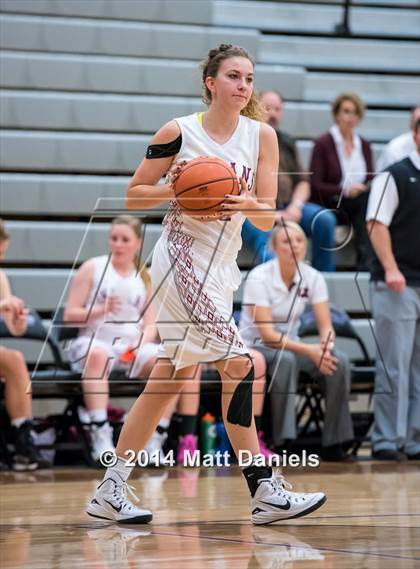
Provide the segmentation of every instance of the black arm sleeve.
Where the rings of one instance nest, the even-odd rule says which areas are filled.
[[[148,159],[154,159],[174,156],[178,153],[181,147],[182,143],[182,133],[176,139],[168,143],[164,144],[156,144],[148,146],[145,157]]]

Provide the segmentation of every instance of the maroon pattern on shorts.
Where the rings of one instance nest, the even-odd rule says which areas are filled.
[[[194,269],[191,249],[194,242],[194,238],[182,232],[182,213],[174,200],[170,205],[170,209],[165,217],[163,224],[168,228],[168,252],[174,271],[174,278],[179,296],[193,324],[205,335],[213,337],[234,347],[243,348],[244,344],[238,335],[235,327],[220,314],[211,298],[203,290],[203,284],[197,276]]]

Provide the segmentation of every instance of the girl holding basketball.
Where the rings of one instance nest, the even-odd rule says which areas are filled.
[[[203,64],[203,83],[208,111],[170,121],[155,134],[144,158],[132,178],[127,195],[127,206],[134,210],[148,209],[170,201],[170,208],[164,220],[164,232],[155,247],[151,269],[158,328],[162,343],[160,355],[142,395],[137,399],[126,420],[116,450],[118,458],[116,464],[108,469],[86,511],[92,516],[127,523],[146,523],[152,519],[152,512],[135,507],[127,498],[127,480],[131,471],[126,460],[129,452],[141,450],[156,427],[165,407],[197,372],[198,365],[203,362],[214,362],[222,379],[222,409],[224,422],[233,448],[239,458],[241,450],[250,451],[256,459],[243,472],[251,494],[251,519],[254,524],[263,524],[305,515],[320,507],[326,500],[324,493],[305,494],[290,492],[288,483],[281,477],[275,477],[270,467],[258,465],[259,444],[252,411],[253,362],[232,318],[233,291],[239,287],[242,278],[235,259],[241,246],[241,228],[246,216],[257,228],[268,231],[274,224],[278,155],[277,137],[273,129],[259,120],[263,115],[253,91],[254,63],[245,50],[236,46],[223,45],[211,50]],[[228,194],[220,210],[201,219],[187,214],[174,199],[174,184],[178,176],[182,176],[182,164],[201,156],[213,156],[223,160],[233,168],[240,181],[240,195]],[[158,186],[160,177],[170,171],[168,183]],[[207,171],[203,166],[203,182]],[[279,334],[279,349],[283,339]]]

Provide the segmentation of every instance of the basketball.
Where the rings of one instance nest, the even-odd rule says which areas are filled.
[[[209,156],[203,156],[195,159],[187,163],[182,169],[180,174],[174,184],[175,196],[180,207],[189,215],[195,216],[206,215],[219,211],[221,205],[224,201],[227,194],[234,195],[239,195],[239,186],[237,177],[231,166],[226,162],[220,158]]]

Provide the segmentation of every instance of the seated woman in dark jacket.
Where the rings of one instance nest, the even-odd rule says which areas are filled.
[[[355,129],[364,116],[365,106],[359,97],[352,93],[345,93],[338,96],[332,104],[332,111],[335,123],[327,132],[315,140],[310,166],[311,174],[311,201],[322,205],[327,208],[335,210],[339,222],[353,228],[353,232],[357,254],[357,263],[358,269],[366,269],[370,252],[370,247],[364,220],[368,198],[369,182],[373,176],[373,164],[371,148],[369,142],[355,133]]]

